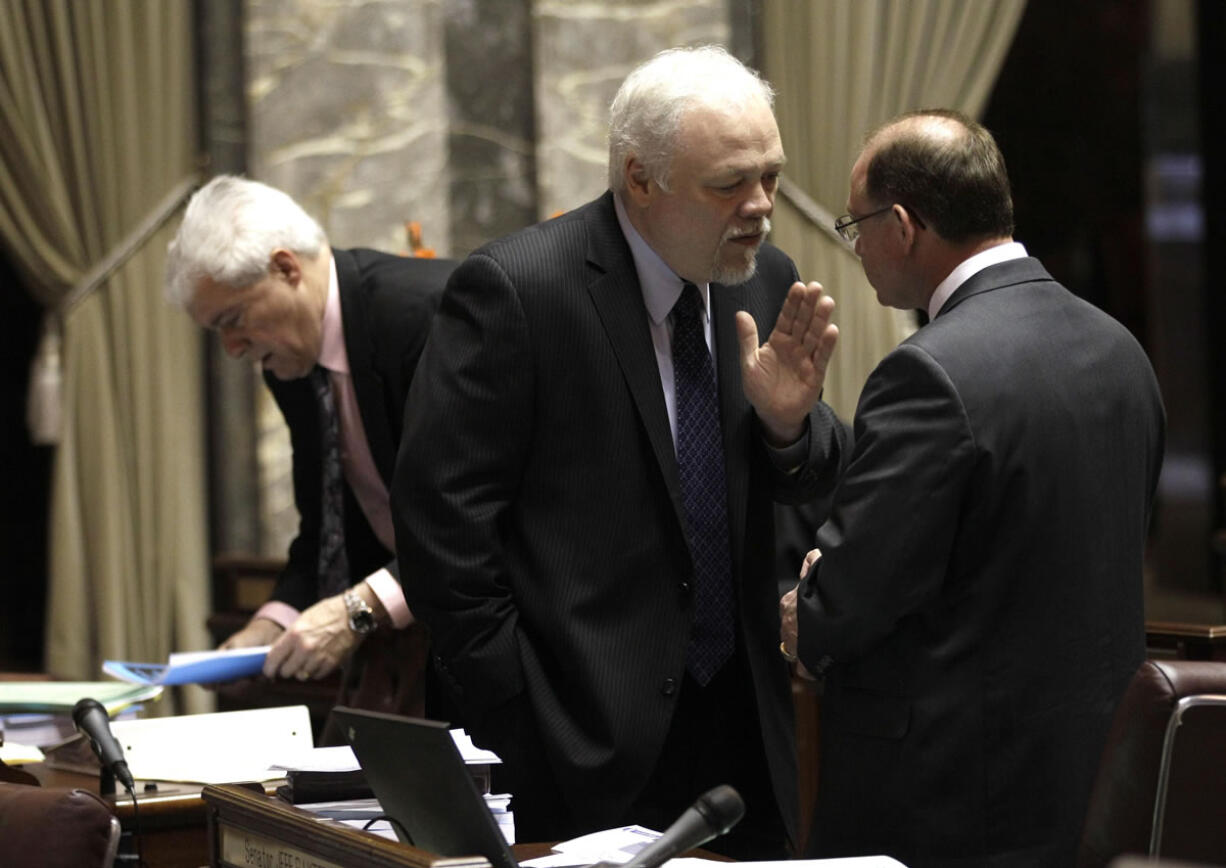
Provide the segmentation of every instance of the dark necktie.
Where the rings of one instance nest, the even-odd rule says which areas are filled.
[[[735,645],[735,627],[723,449],[714,367],[704,335],[701,297],[696,286],[686,283],[673,311],[672,351],[675,381],[678,468],[688,541],[695,569],[694,617],[687,657],[687,669],[700,684],[706,685],[732,655]]]
[[[318,579],[320,600],[343,592],[349,585],[348,565],[344,542],[343,470],[341,461],[338,416],[328,370],[317,365],[310,376],[317,400],[321,438],[321,513],[319,535]]]

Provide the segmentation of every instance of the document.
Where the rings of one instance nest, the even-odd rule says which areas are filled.
[[[904,864],[888,856],[873,856],[850,857],[823,859],[798,859],[782,861],[740,862],[735,863],[738,868],[907,868]],[[725,868],[730,863],[689,857],[678,857],[665,863],[664,868]]]
[[[269,759],[279,753],[295,755],[305,752],[313,743],[309,713],[304,705],[113,722],[113,734],[123,745],[130,770],[136,779],[218,784],[243,781],[267,781],[284,777],[284,770],[269,769]]]
[[[13,682],[0,682],[0,714],[70,714],[78,700],[88,697],[97,700],[112,716],[128,706],[158,698],[162,693],[161,686],[121,684],[109,681],[88,682],[17,681]]]
[[[103,662],[103,672],[125,681],[138,684],[169,686],[187,684],[202,684],[224,682],[260,674],[270,645],[245,648],[175,653],[170,654],[166,664],[127,662],[110,660]]]
[[[553,846],[551,854],[522,862],[524,868],[570,868],[574,866],[584,866],[602,862],[616,864],[628,862],[641,850],[660,837],[661,833],[638,825],[633,825],[599,831],[561,842]]]
[[[0,746],[0,762],[9,765],[18,765],[42,762],[44,758],[44,754],[38,746],[28,745],[5,740]]]

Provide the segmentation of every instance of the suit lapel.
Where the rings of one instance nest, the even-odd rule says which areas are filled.
[[[746,285],[728,286],[712,284],[710,289],[714,340],[717,352],[717,370],[727,489],[727,504],[734,576],[740,576],[746,521],[749,478],[749,466],[744,457],[750,453],[749,443],[751,416],[742,385],[739,357],[740,353],[735,321],[736,311],[745,309]]]
[[[346,346],[352,380],[368,446],[373,459],[385,486],[390,486],[395,457],[389,418],[383,406],[384,383],[375,366],[374,347],[369,325],[369,313],[357,263],[352,253],[344,250],[334,250]]]
[[[587,289],[610,341],[662,474],[681,527],[684,523],[675,451],[648,322],[648,317],[631,254],[614,213],[611,194],[606,194],[586,215],[589,266],[594,268],[595,276]]]

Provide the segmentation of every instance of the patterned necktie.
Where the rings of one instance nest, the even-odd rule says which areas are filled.
[[[724,459],[716,384],[711,356],[704,335],[701,297],[696,286],[686,283],[673,311],[672,355],[674,364],[677,436],[677,454],[682,500],[688,531],[688,541],[695,569],[694,617],[686,665],[693,678],[705,686],[731,656],[736,645]]]
[[[321,488],[318,571],[320,600],[341,593],[349,586],[348,564],[344,543],[344,531],[343,470],[341,460],[338,415],[329,375],[326,369],[317,365],[312,371],[311,380],[317,399],[321,438]]]

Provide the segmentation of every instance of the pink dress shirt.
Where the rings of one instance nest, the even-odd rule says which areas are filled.
[[[337,404],[341,439],[341,459],[346,479],[377,538],[389,551],[396,552],[388,491],[379,474],[368,445],[355,393],[346,349],[336,268],[333,260],[330,264],[329,288],[324,310],[319,364],[328,370]],[[415,620],[406,603],[400,584],[385,567],[364,579],[388,613],[395,628],[402,629]],[[288,604],[272,601],[261,607],[255,616],[269,619],[288,629],[301,613]]]

